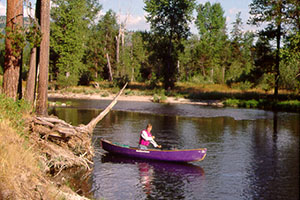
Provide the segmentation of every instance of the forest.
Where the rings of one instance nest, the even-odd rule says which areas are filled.
[[[96,0],[52,0],[50,9],[49,66],[47,77],[49,81],[48,88],[62,88],[79,85],[88,85],[93,82],[106,80],[113,82],[127,81],[148,83],[152,88],[157,87],[161,84],[163,88],[169,91],[175,87],[176,83],[213,84],[221,84],[243,90],[258,88],[264,91],[273,91],[276,99],[279,90],[285,90],[299,95],[300,83],[300,3],[296,0],[283,1],[277,0],[267,1],[255,0],[249,5],[251,17],[246,21],[242,21],[241,12],[237,14],[231,30],[227,29],[226,18],[221,3],[209,3],[197,4],[195,0],[171,0],[167,1],[149,0],[144,1],[144,9],[147,14],[146,19],[151,27],[149,31],[131,31],[126,29],[126,19],[121,22],[119,14],[111,10],[101,15],[102,5]],[[40,21],[42,16],[40,8],[41,1],[37,0],[34,6],[28,1],[13,1],[18,2],[23,2],[23,9],[35,9],[35,15],[22,19],[25,23],[21,24],[19,28],[4,28],[5,16],[1,17],[2,40],[0,46],[0,75],[4,74],[3,85],[5,85],[5,38],[12,38],[14,54],[20,54],[20,61],[15,63],[20,66],[19,80],[27,81],[30,77],[30,63],[40,65],[38,53],[33,56],[33,49],[40,49],[42,35]],[[245,31],[242,26],[248,24],[259,27],[259,31]],[[190,29],[191,22],[195,24],[198,32],[191,34]],[[35,74],[39,70],[33,70]]]
[[[273,121],[274,133],[272,138],[275,145],[277,138],[277,110],[300,112],[300,0],[253,0],[249,6],[250,18],[243,22],[241,16],[238,12],[230,30],[226,20],[226,16],[221,4],[208,2],[199,4],[197,0],[144,0],[145,19],[150,24],[150,30],[144,31],[127,30],[127,19],[122,19],[119,14],[111,10],[103,12],[103,6],[96,0],[6,0],[6,16],[0,16],[0,164],[0,199],[83,199],[75,192],[82,193],[81,188],[82,184],[90,192],[92,191],[83,179],[90,177],[85,173],[91,173],[95,154],[92,139],[92,133],[97,124],[117,102],[118,97],[124,92],[125,96],[137,85],[143,91],[160,92],[177,97],[178,88],[183,85],[186,89],[184,98],[194,104],[193,94],[200,100],[215,100],[229,106],[244,103],[244,107],[274,110]],[[107,108],[86,125],[72,125],[53,115],[48,115],[48,93],[57,94],[66,89],[80,88],[84,92],[105,87],[108,82],[111,90],[122,88]],[[248,31],[243,28],[247,24],[257,27],[257,31]],[[64,171],[75,167],[76,174],[71,171],[65,176]],[[72,177],[78,181],[77,187],[71,184]],[[195,24],[196,32],[191,33],[191,24]],[[295,117],[295,129],[297,134],[298,118]],[[211,93],[206,93],[205,87],[213,88]],[[32,14],[25,17],[24,13],[29,10]],[[264,131],[262,136],[269,140]],[[232,89],[239,92],[225,92]],[[246,116],[248,111],[242,110]]]

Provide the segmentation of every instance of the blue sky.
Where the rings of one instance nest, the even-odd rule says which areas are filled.
[[[143,11],[144,4],[143,0],[98,0],[103,6],[103,13],[110,9],[114,10],[116,13],[120,14],[121,21],[124,21],[127,16],[127,30],[148,30],[150,26],[146,22],[144,17],[146,14],[144,10]],[[227,20],[227,26],[230,30],[238,12],[241,12],[241,16],[244,24],[243,26],[244,30],[254,30],[255,28],[248,25],[246,23],[249,17],[249,4],[253,1],[251,0],[209,0],[212,3],[220,3],[225,12],[225,16]],[[197,0],[197,4],[204,4],[207,0]],[[197,32],[196,28],[192,24],[192,32]],[[129,13],[129,18],[128,16]]]
[[[126,28],[129,30],[149,30],[149,24],[147,24],[144,16],[146,15],[145,11],[143,10],[144,4],[143,0],[99,0],[100,4],[102,4],[103,8],[101,12],[103,14],[110,9],[114,10],[120,17],[119,20],[122,22],[124,22],[126,18]],[[249,17],[249,5],[253,0],[208,0],[212,3],[216,3],[216,2],[220,3],[223,8],[225,12],[225,16],[227,20],[227,25],[229,32],[235,19],[237,13],[241,11],[241,16],[244,24],[243,27],[244,30],[252,30],[257,29],[246,24]],[[6,9],[6,0],[0,0],[0,15],[5,15]],[[198,4],[207,2],[207,0],[196,0]],[[196,33],[197,31],[195,27],[191,25],[192,32]],[[37,2],[34,0],[29,0],[32,2]]]

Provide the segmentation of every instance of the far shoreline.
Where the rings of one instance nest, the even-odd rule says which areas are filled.
[[[109,95],[104,97],[99,95],[100,94],[88,94],[68,93],[48,93],[48,98],[55,98],[70,99],[74,99],[95,100],[113,100],[114,96],[115,95]],[[160,103],[179,104],[187,104],[194,105],[209,106],[224,107],[224,104],[219,100],[194,100],[183,98],[171,97],[167,97],[165,101],[164,101]],[[155,103],[153,100],[153,96],[139,95],[121,95],[118,99],[118,101],[142,102],[150,102]]]

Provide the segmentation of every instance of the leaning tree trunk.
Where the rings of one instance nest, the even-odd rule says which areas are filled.
[[[101,112],[98,116],[90,121],[89,124],[85,125],[86,126],[80,127],[81,132],[82,131],[85,131],[92,134],[93,130],[99,121],[103,119],[105,116],[112,108],[117,102],[117,100],[122,93],[126,87],[128,83],[126,83],[120,91],[112,101],[106,108],[106,109]]]
[[[40,21],[42,37],[40,48],[39,67],[40,67],[39,72],[38,89],[38,93],[36,109],[37,114],[41,116],[45,116],[49,113],[47,112],[48,86],[48,76],[49,58],[49,54],[50,32],[50,0],[42,0],[41,3],[41,17]]]
[[[5,44],[5,59],[4,63],[3,86],[3,91],[7,96],[13,98],[15,101],[17,97],[18,86],[20,73],[21,60],[22,44],[19,44],[23,41],[20,41],[15,37],[18,32],[20,32],[23,25],[23,0],[7,0],[7,9],[6,28],[7,28]]]
[[[109,81],[112,81],[113,79],[111,66],[109,56],[107,52],[106,55],[108,64],[109,74]]]

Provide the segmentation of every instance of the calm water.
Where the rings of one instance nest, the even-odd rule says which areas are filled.
[[[299,200],[299,145],[300,117],[299,113],[272,112],[259,110],[202,107],[193,105],[169,105],[134,102],[119,102],[114,108],[96,127],[93,139],[97,153],[94,159],[94,170],[92,176],[92,186],[95,199],[110,199],[114,200],[133,199],[209,199],[231,200],[238,199],[280,199]],[[208,151],[206,158],[200,162],[185,164],[176,164],[135,160],[106,154],[99,146],[100,137],[116,142],[137,146],[140,131],[149,122],[153,124],[152,132],[156,137],[157,142],[167,148],[193,148],[206,147]],[[103,101],[81,100],[73,102],[74,108],[54,108],[51,112],[74,124],[87,123],[101,111],[110,101]]]

